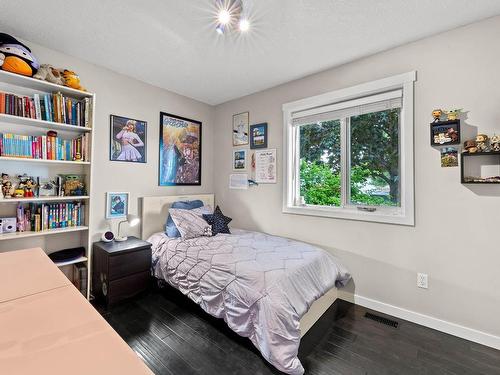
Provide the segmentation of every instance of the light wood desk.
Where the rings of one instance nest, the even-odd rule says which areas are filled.
[[[31,249],[0,254],[0,374],[19,375],[37,374],[46,375],[67,375],[112,374],[129,375],[152,374],[150,370],[50,260],[41,249]]]

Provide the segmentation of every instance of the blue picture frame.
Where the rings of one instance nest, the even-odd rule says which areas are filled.
[[[250,126],[250,149],[262,149],[268,147],[268,123],[261,123],[259,124],[255,124]]]
[[[128,215],[129,199],[129,192],[108,192],[106,195],[106,219],[115,219],[124,218]]]

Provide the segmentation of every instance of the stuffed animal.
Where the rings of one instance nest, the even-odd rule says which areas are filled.
[[[63,75],[65,82],[65,86],[67,86],[78,90],[87,91],[80,85],[80,80],[79,76],[74,72],[69,70],[64,69]]]
[[[63,71],[59,70],[48,64],[42,64],[37,73],[32,77],[37,79],[60,85],[64,85],[65,81],[63,77]]]
[[[10,35],[4,33],[0,33],[0,69],[10,72],[31,77],[36,73],[39,67],[39,63],[29,48]]]

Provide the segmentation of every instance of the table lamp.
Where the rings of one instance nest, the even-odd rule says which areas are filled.
[[[131,228],[132,227],[133,227],[140,223],[140,218],[135,215],[129,214],[128,213],[125,220],[119,222],[118,227],[118,234],[114,241],[116,241],[120,242],[125,241],[129,238],[126,236],[121,236],[121,224],[127,222]]]

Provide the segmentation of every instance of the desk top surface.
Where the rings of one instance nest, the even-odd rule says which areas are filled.
[[[152,374],[150,370],[92,306],[49,259],[41,249],[29,249],[0,254],[0,374],[11,374],[20,375],[37,374],[66,375],[110,374],[131,375]]]
[[[49,258],[42,249],[38,248],[29,249],[0,253],[0,303],[35,294],[49,290],[72,284]]]

